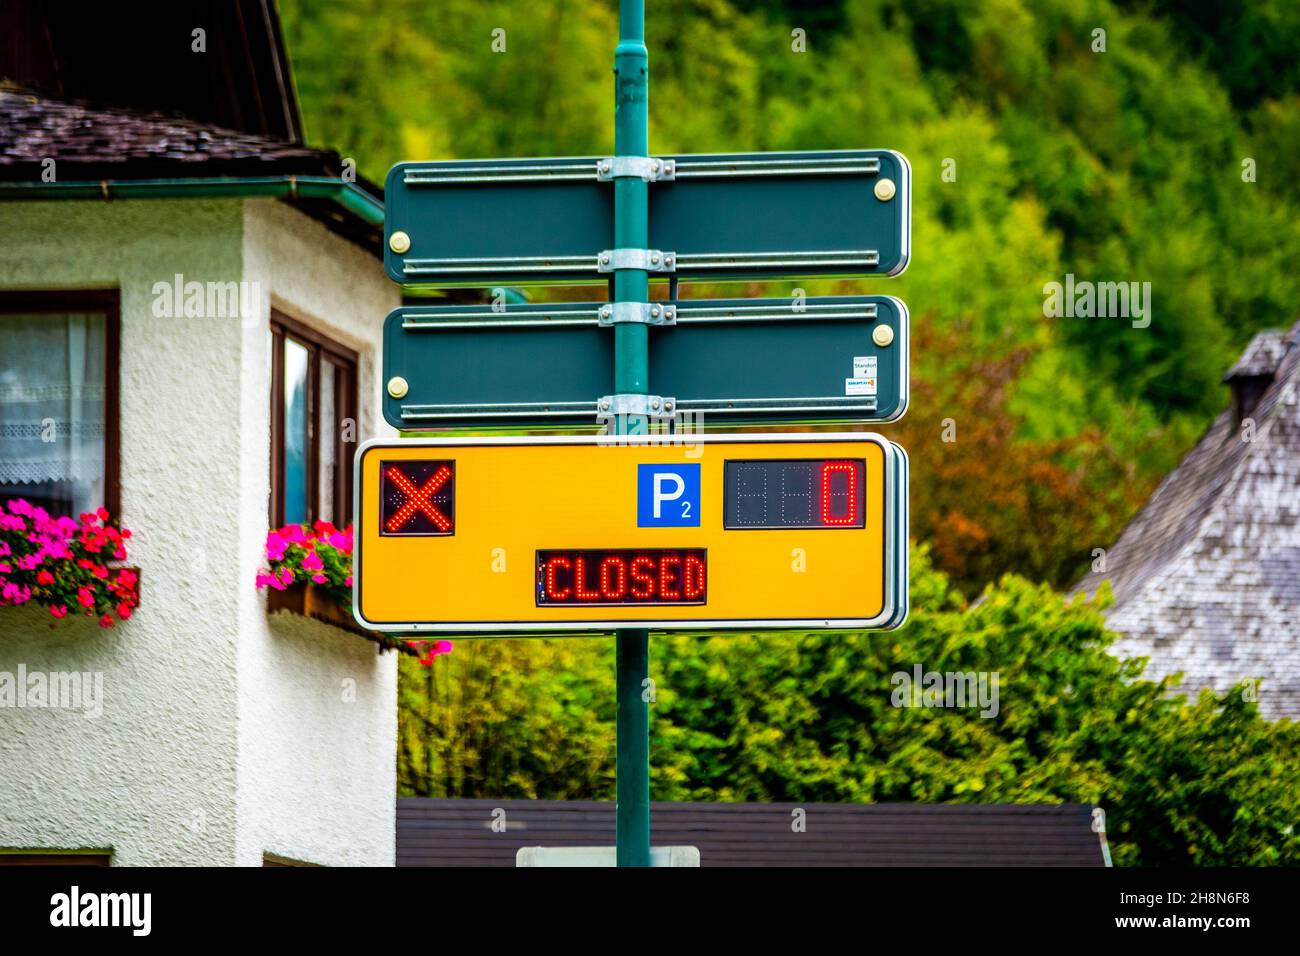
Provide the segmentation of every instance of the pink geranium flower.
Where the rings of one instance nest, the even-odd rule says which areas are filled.
[[[339,528],[327,521],[317,520],[308,525],[289,525],[269,531],[266,540],[266,566],[259,569],[255,577],[256,586],[283,590],[297,580],[318,589],[350,611],[352,582],[351,559],[354,540],[351,527]]]
[[[274,561],[278,561],[282,559],[288,546],[288,541],[275,530],[268,532],[266,543],[266,553],[269,560]]]
[[[26,603],[30,598],[30,589],[12,582],[6,582],[0,590],[0,603],[19,605]]]
[[[289,543],[301,545],[305,546],[311,544],[311,540],[306,534],[301,526],[297,525],[290,525],[280,529],[279,534],[288,540]]]

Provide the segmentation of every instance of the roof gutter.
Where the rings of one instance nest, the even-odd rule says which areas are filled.
[[[60,182],[0,182],[0,200],[196,198],[241,198],[264,197],[295,199],[325,199],[335,202],[345,210],[373,226],[382,226],[384,219],[384,203],[352,183],[334,177],[285,175],[269,177],[190,179],[155,179]]]

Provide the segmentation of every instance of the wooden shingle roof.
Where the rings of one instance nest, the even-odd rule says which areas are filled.
[[[1190,692],[1209,686],[1221,693],[1251,677],[1263,681],[1256,692],[1263,715],[1300,717],[1300,321],[1290,331],[1260,333],[1229,372],[1226,380],[1267,381],[1243,424],[1233,408],[1220,415],[1197,445],[1165,479],[1105,557],[1105,570],[1088,574],[1076,589],[1092,595],[1104,579],[1109,581],[1116,600],[1107,613],[1108,627],[1122,635],[1113,651],[1120,656],[1150,656],[1149,674],[1160,676],[1180,671]]]
[[[651,808],[652,846],[697,846],[704,866],[1104,866],[1099,835],[1091,830],[1091,808],[1084,805],[1013,805],[653,803]],[[577,801],[399,798],[397,805],[397,866],[513,866],[520,847],[613,846],[615,830],[614,804],[610,802]],[[792,827],[796,808],[804,810],[802,833]]]

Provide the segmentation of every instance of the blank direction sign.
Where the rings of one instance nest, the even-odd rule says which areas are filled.
[[[652,181],[649,188],[649,243],[659,258],[648,267],[654,272],[693,280],[795,277],[815,275],[890,276],[904,271],[910,254],[910,168],[905,157],[892,150],[658,156],[667,179]],[[391,279],[408,286],[483,286],[495,284],[600,282],[607,280],[615,263],[601,257],[613,249],[613,183],[600,172],[603,159],[589,158],[404,162],[392,167],[386,182],[385,267]],[[409,242],[395,245],[391,241],[394,232],[404,232]]]
[[[902,416],[908,395],[908,312],[896,297],[878,295],[792,299],[685,300],[655,303],[672,314],[674,324],[653,327],[650,337],[651,392],[674,399],[676,412],[700,416],[700,424],[886,422]],[[405,394],[384,393],[384,416],[391,426],[405,431],[449,427],[531,429],[597,424],[598,398],[608,393],[614,334],[601,324],[602,303],[403,307],[387,316],[384,335],[384,381],[404,380]]]

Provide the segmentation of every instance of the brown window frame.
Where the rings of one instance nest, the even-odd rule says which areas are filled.
[[[0,867],[17,866],[61,866],[84,867],[110,867],[112,863],[112,850],[69,851],[61,850],[6,850],[0,852]]]
[[[105,368],[104,501],[102,505],[110,513],[111,523],[121,525],[120,447],[120,291],[116,289],[96,289],[92,290],[32,290],[16,291],[0,290],[0,316],[16,314],[78,314],[97,313],[105,315]]]
[[[359,362],[357,353],[272,307],[270,319],[272,357],[270,399],[270,491],[269,512],[271,528],[285,525],[284,488],[285,464],[284,419],[284,343],[287,336],[308,350],[307,397],[307,524],[315,521],[321,515],[320,488],[320,444],[317,423],[319,406],[322,358],[327,358],[335,364],[335,425],[338,437],[334,479],[333,519],[337,526],[343,527],[352,521],[352,458],[357,445],[355,429],[359,390],[358,380]],[[349,417],[354,423],[353,442],[344,442],[340,424]]]

